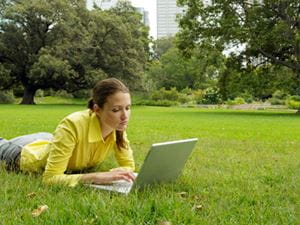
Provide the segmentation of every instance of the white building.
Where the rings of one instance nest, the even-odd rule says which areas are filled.
[[[102,9],[106,10],[111,8],[117,4],[118,0],[94,0],[94,3]]]
[[[135,8],[138,12],[142,14],[143,18],[142,20],[143,24],[146,24],[144,25],[148,26],[150,25],[149,20],[149,12],[147,11],[142,7],[135,7]]]
[[[174,36],[178,31],[179,30],[177,21],[176,20],[176,15],[182,13],[183,9],[184,8],[177,7],[176,2],[176,0],[157,0],[157,38],[159,38],[169,36]]]
[[[105,10],[107,10],[117,5],[118,1],[121,1],[119,0],[93,0],[94,3],[102,9]],[[142,22],[147,26],[149,26],[149,12],[147,11],[142,7],[135,7],[135,8],[138,12],[142,14],[143,18],[142,17]]]

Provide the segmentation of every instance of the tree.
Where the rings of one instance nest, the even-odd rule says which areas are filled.
[[[72,80],[76,73],[71,66],[70,63],[62,58],[57,57],[58,53],[54,55],[50,53],[62,48],[67,48],[72,38],[75,39],[77,29],[76,21],[78,21],[75,8],[81,6],[84,1],[61,1],[30,0],[26,1],[16,1],[8,7],[6,9],[3,15],[0,26],[0,62],[5,69],[9,71],[9,77],[1,76],[0,80],[6,79],[5,86],[1,85],[5,89],[21,83],[24,88],[24,92],[22,104],[34,104],[33,98],[37,90],[52,87],[57,89],[68,85],[68,80]],[[74,24],[75,30],[71,30]],[[73,24],[70,21],[74,20]]]
[[[143,46],[139,42],[144,36],[140,35],[132,36],[138,26],[129,26],[121,15],[96,9],[87,11],[84,0],[55,0],[51,1],[41,0],[29,0],[27,1],[15,1],[5,9],[0,19],[0,85],[3,90],[21,84],[24,88],[24,95],[21,104],[33,104],[35,92],[39,89],[63,89],[69,91],[89,88],[97,80],[113,76],[133,84],[133,80],[138,81],[142,75],[142,69],[147,53]],[[134,13],[128,12],[128,16]]]
[[[244,46],[244,50],[240,53],[244,62],[251,66],[254,64],[275,64],[284,66],[292,70],[300,85],[300,2],[297,0],[251,0],[247,1],[233,0],[214,0],[209,3],[204,3],[208,1],[190,0],[178,0],[179,5],[186,7],[186,11],[179,21],[181,29],[178,35],[180,41],[178,44],[179,48],[184,51],[186,55],[197,45],[202,42],[208,40],[213,44],[217,46],[221,46],[223,49],[234,46]]]
[[[224,56],[220,52],[208,45],[199,46],[191,52],[191,57],[189,58],[184,57],[174,43],[166,52],[161,55],[160,60],[154,60],[151,65],[148,72],[149,76],[156,84],[157,88],[165,87],[169,89],[175,86],[179,91],[187,87],[194,89],[205,89],[211,86],[215,86],[217,81],[218,74],[223,71],[224,65]]]
[[[153,57],[154,59],[158,59],[159,60],[163,54],[167,52],[170,48],[174,46],[174,37],[162,37],[164,38],[157,39],[153,44],[153,53],[154,51]]]

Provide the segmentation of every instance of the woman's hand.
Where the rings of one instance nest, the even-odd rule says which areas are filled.
[[[104,172],[98,172],[94,173],[84,174],[81,179],[84,183],[105,184],[108,184],[118,180],[124,180],[128,182],[133,182],[135,178],[135,175],[132,173],[134,172],[123,170],[112,170],[114,171]]]

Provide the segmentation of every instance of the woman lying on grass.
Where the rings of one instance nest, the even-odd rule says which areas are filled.
[[[62,183],[70,186],[74,186],[79,183],[90,183],[101,184],[110,183],[115,180],[124,179],[128,181],[134,180],[134,176],[132,172],[135,167],[131,148],[126,137],[126,130],[130,115],[131,100],[128,88],[120,81],[114,78],[110,78],[98,82],[93,89],[93,95],[88,104],[89,109],[73,113],[62,120],[57,127],[53,135],[49,133],[37,133],[18,137],[8,141],[4,139],[0,140],[0,160],[5,162],[7,169],[34,172],[43,171],[43,181],[46,183]],[[93,167],[104,161],[108,153],[114,149],[115,156],[120,166],[108,172],[100,172],[80,174],[75,172]]]

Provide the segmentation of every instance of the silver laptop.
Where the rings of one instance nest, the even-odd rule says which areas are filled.
[[[142,188],[149,185],[159,183],[164,183],[174,181],[180,174],[198,139],[193,137],[192,139],[188,139],[169,142],[159,143],[152,145],[150,150],[147,155],[139,173],[136,173],[136,179],[132,183],[122,180],[116,181],[111,184],[105,185],[101,185],[91,184],[90,186],[100,189],[119,192],[127,194],[131,191],[137,188]]]

